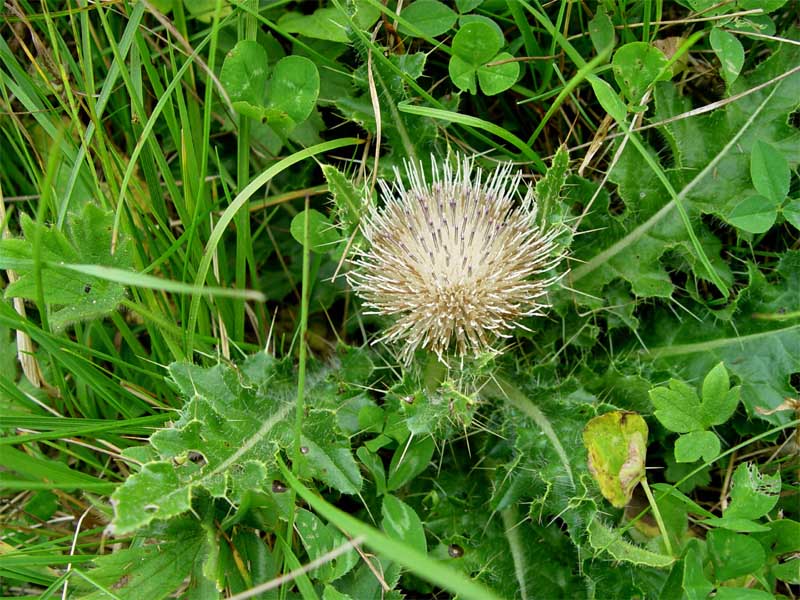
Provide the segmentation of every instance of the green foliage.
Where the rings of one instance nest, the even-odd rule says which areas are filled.
[[[777,422],[787,417],[785,413],[764,414],[764,411],[780,406],[785,398],[797,394],[789,384],[791,374],[800,370],[800,339],[797,334],[799,325],[779,319],[780,315],[790,309],[800,288],[797,267],[800,262],[798,253],[790,251],[785,253],[776,266],[772,283],[752,264],[748,270],[749,284],[740,294],[731,320],[724,319],[707,310],[700,312],[709,320],[701,322],[684,322],[665,316],[655,323],[654,334],[659,340],[658,347],[650,346],[649,353],[656,365],[669,368],[686,379],[700,379],[721,361],[741,383],[741,399],[749,414]]]
[[[788,194],[790,181],[790,169],[785,157],[773,146],[762,141],[757,141],[753,148],[750,165],[750,172],[753,185],[759,194],[748,198],[744,200],[733,208],[728,217],[730,223],[749,233],[763,233],[769,230],[776,220],[778,209]]]
[[[741,200],[743,190],[753,189],[749,180],[751,147],[758,141],[771,144],[780,150],[788,162],[798,162],[799,138],[796,129],[784,126],[787,118],[798,102],[792,91],[793,84],[788,80],[774,85],[770,92],[764,91],[748,95],[745,106],[717,110],[708,115],[679,120],[663,128],[675,161],[671,180],[680,182],[684,190],[680,202],[694,220],[696,229],[717,273],[725,280],[731,281],[730,267],[719,258],[720,242],[706,226],[696,220],[702,212],[724,218]],[[676,201],[664,202],[664,189],[656,178],[642,176],[640,155],[628,144],[609,178],[617,184],[624,211],[619,217],[611,213],[607,204],[595,205],[593,214],[584,220],[586,230],[602,228],[603,233],[592,240],[590,253],[584,251],[586,239],[576,238],[576,252],[579,258],[585,258],[587,263],[576,268],[573,276],[582,292],[597,295],[613,279],[620,277],[630,283],[633,293],[641,297],[670,297],[674,288],[662,258],[667,250],[677,253],[684,263],[683,270],[707,281],[709,276],[700,263],[676,209]],[[657,85],[655,91],[656,119],[667,119],[692,108],[687,100],[679,96],[671,82]],[[750,77],[750,81],[763,81],[782,72],[797,53],[783,48],[762,65],[758,74]],[[745,153],[732,152],[737,143],[745,148]],[[741,78],[736,85],[746,85]]]
[[[519,65],[515,62],[507,62],[497,65],[491,64],[509,60],[513,57],[505,52],[499,52],[504,43],[503,35],[493,24],[482,21],[471,21],[462,26],[454,37],[452,44],[452,53],[449,63],[449,75],[453,82],[459,89],[468,91],[472,94],[477,94],[476,77],[483,93],[489,96],[498,94],[513,86],[519,75]]]
[[[744,64],[745,54],[744,49],[741,43],[733,34],[718,27],[714,27],[711,31],[710,36],[710,43],[720,62],[721,66],[721,74],[729,87],[739,75]]]
[[[93,264],[125,269],[130,268],[132,260],[130,246],[125,240],[118,240],[112,254],[112,230],[113,216],[90,203],[86,203],[80,212],[71,216],[65,231],[41,225],[26,215],[21,215],[20,224],[24,238],[0,240],[0,268],[16,270],[20,275],[18,280],[9,284],[4,292],[7,299],[16,297],[37,300],[40,292],[51,313],[50,322],[55,330],[62,330],[76,322],[103,317],[115,310],[125,297],[125,286],[96,276],[84,275],[60,266]],[[37,273],[37,259],[40,267]]]
[[[800,584],[800,537],[796,445],[800,351],[799,49],[794,2],[689,0],[679,3],[327,0],[311,3],[200,0],[94,3],[86,10],[22,0],[8,3],[0,29],[0,190],[0,434],[0,595],[78,598],[222,598],[241,594],[276,599],[449,598],[784,598]],[[369,243],[361,229],[364,214],[379,202],[377,178],[409,188],[393,171],[406,160],[420,161],[426,178],[455,152],[474,154],[486,177],[507,160],[522,174],[519,198],[534,190],[538,225],[558,227],[564,267],[541,274],[559,280],[541,298],[544,315],[522,319],[501,355],[451,360],[446,368],[421,353],[404,366],[380,340],[393,316],[377,314],[350,291],[343,275]]]
[[[712,462],[720,453],[720,443],[718,437],[707,429],[713,426],[722,424],[729,420],[739,403],[741,390],[738,386],[731,388],[727,371],[723,363],[719,363],[705,377],[702,387],[702,401],[690,386],[676,379],[671,380],[668,388],[660,387],[650,390],[649,394],[655,408],[655,416],[663,426],[671,431],[682,434],[675,443],[675,457],[678,462],[694,462],[702,457],[707,462]]]
[[[308,209],[308,242],[312,251],[319,253],[324,253],[333,249],[334,244],[338,242],[339,237],[334,226],[326,216],[314,209]],[[290,227],[291,234],[298,243],[304,244],[304,236],[306,216],[306,211],[296,214],[292,221]]]
[[[634,107],[641,102],[646,91],[658,81],[671,79],[671,73],[667,68],[668,60],[661,51],[643,42],[632,42],[619,48],[615,53],[612,61],[612,65],[615,79],[623,94]]]
[[[414,26],[410,28],[403,23],[399,29],[401,33],[414,36],[417,31],[424,36],[434,37],[444,34],[452,28],[457,19],[457,14],[445,4],[436,0],[416,0],[405,8],[402,14],[403,22]]]
[[[118,535],[133,531],[156,519],[162,520],[177,516],[189,510],[193,498],[202,492],[240,504],[248,493],[260,490],[269,491],[272,479],[268,475],[275,470],[274,454],[280,449],[290,447],[290,423],[293,418],[295,387],[293,372],[262,352],[251,357],[236,369],[222,364],[209,368],[177,364],[170,366],[170,377],[187,402],[172,426],[157,432],[149,439],[153,450],[145,453],[141,470],[130,477],[112,496],[115,514],[111,525]],[[357,494],[361,488],[362,480],[347,443],[335,438],[327,426],[320,432],[320,420],[325,419],[337,402],[337,394],[323,372],[314,375],[308,392],[318,399],[307,421],[308,437],[303,436],[302,472],[344,493]]]
[[[240,114],[266,123],[285,138],[310,116],[319,96],[320,83],[318,70],[313,62],[303,56],[287,56],[280,59],[274,66],[268,79],[268,60],[266,50],[255,41],[242,40],[227,54],[220,77],[231,99],[233,106]]]
[[[589,527],[589,543],[596,551],[609,553],[614,559],[640,565],[662,568],[669,566],[674,561],[672,557],[654,553],[628,542],[621,538],[619,533],[602,524],[599,520],[593,520]]]
[[[109,592],[121,598],[130,599],[162,598],[167,596],[192,575],[196,565],[208,560],[211,552],[211,542],[198,522],[190,517],[173,520],[166,528],[152,530],[153,534],[158,536],[161,543],[128,548],[116,553],[99,557],[95,562],[96,567],[91,572],[91,581],[100,588],[82,597],[94,599],[109,598]],[[83,587],[89,588],[84,581]]]

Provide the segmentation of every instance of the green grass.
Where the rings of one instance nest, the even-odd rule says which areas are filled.
[[[5,597],[136,598],[583,598],[793,598],[800,586],[797,434],[800,387],[800,155],[797,2],[551,2],[512,0],[273,2],[218,0],[96,3],[14,0],[3,5],[0,44],[0,467],[0,594]],[[472,155],[486,172],[512,160],[541,205],[539,226],[561,230],[546,316],[523,319],[502,352],[440,363],[423,350],[401,365],[398,344],[373,343],[393,321],[365,306],[344,277],[356,253],[370,250],[361,219],[385,201],[375,180],[394,181],[406,160],[441,164],[457,153]]]

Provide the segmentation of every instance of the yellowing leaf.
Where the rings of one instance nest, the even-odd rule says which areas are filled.
[[[583,440],[588,452],[588,464],[590,472],[597,482],[604,497],[616,507],[624,507],[629,501],[636,485],[644,478],[648,428],[643,418],[636,413],[624,411],[614,411],[594,418],[587,424],[583,432]]]

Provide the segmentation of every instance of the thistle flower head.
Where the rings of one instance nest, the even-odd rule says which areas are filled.
[[[521,174],[512,172],[512,164],[505,164],[487,176],[469,158],[460,157],[454,169],[448,162],[440,166],[433,160],[431,182],[427,181],[420,165],[405,162],[408,189],[395,169],[395,184],[379,181],[385,206],[371,209],[362,222],[362,231],[370,246],[355,253],[348,279],[371,313],[391,316],[395,320],[378,341],[405,343],[400,350],[400,359],[407,364],[417,349],[426,348],[441,359],[451,351],[460,357],[496,350],[499,339],[507,338],[524,317],[544,314],[546,293],[559,277],[542,277],[561,261],[555,241],[560,231],[536,225],[536,206],[531,189],[517,202]]]

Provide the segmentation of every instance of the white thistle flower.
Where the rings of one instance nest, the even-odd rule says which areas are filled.
[[[459,357],[497,351],[496,345],[500,338],[507,338],[524,317],[542,316],[549,306],[543,297],[559,277],[535,278],[553,269],[561,260],[555,241],[560,232],[555,228],[546,230],[536,224],[537,206],[530,187],[519,204],[516,200],[522,174],[512,174],[512,164],[505,164],[486,177],[470,158],[460,157],[454,170],[447,162],[441,168],[433,159],[431,183],[427,181],[420,165],[404,163],[410,187],[406,189],[396,168],[394,185],[381,180],[380,187],[385,204],[382,208],[372,207],[360,225],[369,247],[356,253],[351,262],[355,267],[346,277],[372,314],[390,315],[396,320],[376,342],[404,342],[399,356],[407,365],[417,348],[433,351],[443,363],[443,356],[452,349]]]

